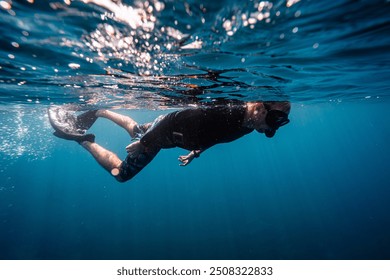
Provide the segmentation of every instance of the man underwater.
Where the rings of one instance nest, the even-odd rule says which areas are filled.
[[[98,163],[120,182],[128,181],[141,171],[157,154],[162,149],[178,147],[191,151],[186,155],[178,158],[182,166],[188,165],[193,159],[198,157],[207,149],[217,144],[231,142],[255,130],[264,134],[269,138],[274,136],[278,128],[289,123],[288,117],[291,107],[289,102],[281,102],[271,101],[269,102],[250,102],[238,105],[222,105],[184,109],[160,116],[153,122],[140,125],[129,117],[107,110],[95,110],[86,112],[76,117],[65,113],[59,108],[53,110],[49,109],[49,120],[55,130],[55,135],[64,139],[77,141],[82,146],[95,158]],[[126,147],[128,154],[124,161],[120,160],[116,154],[95,143],[95,135],[85,133],[99,117],[109,119],[126,130],[134,141]]]

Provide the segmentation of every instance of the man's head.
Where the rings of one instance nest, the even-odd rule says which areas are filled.
[[[274,136],[279,127],[283,126],[289,123],[288,115],[290,112],[291,106],[289,102],[268,101],[270,102],[259,102],[255,103],[255,108],[253,112],[255,122],[254,127],[257,131],[261,133],[265,133],[266,136],[270,138]]]

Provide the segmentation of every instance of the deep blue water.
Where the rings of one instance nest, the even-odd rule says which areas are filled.
[[[123,5],[109,1],[6,1],[0,3],[0,259],[390,259],[390,252],[390,128],[389,123],[390,69],[390,3],[386,1],[168,1],[122,1]],[[82,110],[92,108],[110,108],[131,116],[141,124],[176,109],[203,103],[213,104],[260,100],[289,100],[292,105],[289,124],[279,130],[274,138],[269,139],[257,133],[252,133],[232,143],[215,146],[186,167],[179,167],[177,157],[187,152],[179,149],[164,150],[135,178],[124,184],[117,183],[78,144],[53,137],[46,112],[49,105],[72,104]],[[125,158],[125,147],[130,140],[125,132],[106,120],[99,120],[92,129],[97,141]]]

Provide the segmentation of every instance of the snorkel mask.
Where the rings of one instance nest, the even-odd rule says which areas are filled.
[[[264,131],[265,135],[270,138],[274,136],[278,128],[285,125],[289,123],[290,121],[288,118],[288,114],[282,111],[278,110],[270,109],[269,106],[264,106],[267,110],[267,114],[265,120],[266,123],[270,128]]]

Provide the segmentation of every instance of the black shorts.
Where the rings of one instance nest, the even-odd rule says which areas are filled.
[[[126,158],[122,163],[119,168],[119,173],[116,177],[117,181],[124,182],[131,179],[132,178],[142,170],[146,165],[150,163],[157,154],[158,153],[160,149],[151,149],[147,148],[145,151],[136,157],[132,157],[129,153]]]
[[[115,178],[120,182],[124,182],[131,179],[143,169],[146,165],[150,163],[160,150],[160,148],[152,147],[154,148],[146,148],[144,152],[135,157],[129,153],[126,158],[121,164],[119,168],[119,174]],[[160,120],[158,117],[152,124],[148,123],[149,124],[138,125],[133,129],[136,135],[136,139],[140,138]]]

